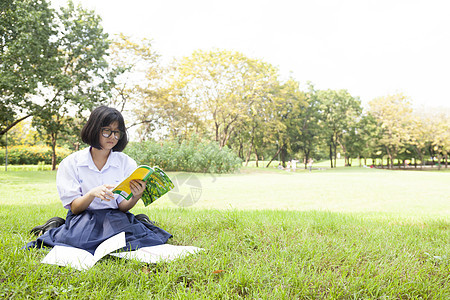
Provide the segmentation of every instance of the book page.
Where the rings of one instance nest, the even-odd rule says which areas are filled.
[[[204,249],[192,246],[180,246],[168,244],[164,244],[162,245],[140,248],[138,251],[156,256],[163,260],[172,260],[176,258],[181,257],[188,254],[192,254],[199,251]]]
[[[76,247],[64,246],[57,245],[47,254],[41,262],[48,264],[52,264],[62,266],[70,266],[78,270],[85,270],[90,268],[100,259],[113,251],[117,250],[126,246],[125,232],[122,232],[106,240],[99,245],[93,255],[87,251]]]
[[[155,263],[159,261],[160,261],[159,257],[150,253],[143,252],[138,250],[134,251],[122,252],[114,253],[110,253],[111,256],[120,257],[118,258],[132,259],[145,263]]]
[[[45,256],[41,263],[52,264],[62,266],[70,266],[78,270],[83,270],[88,269],[95,264],[94,259],[92,254],[85,250],[73,247],[65,246],[61,246],[57,245]]]
[[[190,254],[194,254],[200,251],[202,251],[205,249],[192,246],[181,246],[166,244],[154,246],[141,248],[135,251],[122,252],[109,254],[117,257],[129,259],[134,259],[142,262],[149,263],[156,263],[162,261],[170,261]]]
[[[94,262],[94,264],[103,257],[108,254],[114,251],[124,247],[126,246],[125,232],[122,232],[106,240],[99,245],[95,251],[93,258]]]

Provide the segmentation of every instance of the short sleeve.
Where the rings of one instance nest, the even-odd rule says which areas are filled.
[[[72,201],[82,196],[82,190],[81,185],[78,178],[76,170],[76,165],[69,160],[63,160],[60,164],[57,172],[56,181],[58,193],[63,205],[65,209],[70,209],[70,205]]]

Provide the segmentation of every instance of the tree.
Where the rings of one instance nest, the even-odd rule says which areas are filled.
[[[34,114],[33,125],[37,126],[38,130],[46,135],[53,151],[52,160],[52,170],[56,165],[56,144],[60,133],[68,131],[67,123],[72,121],[70,114],[75,111],[80,118],[82,112],[105,100],[113,83],[108,81],[113,77],[103,71],[109,66],[105,59],[109,45],[106,34],[100,25],[100,18],[92,11],[85,10],[81,6],[75,7],[71,1],[66,8],[62,8],[54,21],[58,26],[58,33],[54,38],[58,48],[58,52],[55,61],[57,68],[53,75],[39,91],[43,102],[39,111]]]
[[[155,89],[155,84],[161,76],[162,70],[159,64],[160,55],[155,51],[151,40],[145,39],[135,41],[128,36],[121,34],[114,36],[110,46],[110,54],[108,58],[109,64],[113,67],[110,71],[116,71],[115,82],[116,83],[112,91],[112,96],[109,104],[117,108],[123,113],[127,107],[131,110],[136,109],[140,109],[140,105],[142,96],[142,88],[147,92]]]
[[[396,94],[377,98],[369,102],[369,112],[377,121],[377,125],[382,131],[381,137],[379,141],[380,143],[385,149],[389,159],[388,167],[392,168],[395,159],[401,151],[404,151],[406,145],[411,142],[412,112],[411,104],[405,96],[401,94]]]
[[[299,122],[301,119],[301,128],[300,135],[297,142],[298,143],[298,147],[302,152],[303,156],[303,160],[305,169],[307,168],[307,163],[309,159],[316,155],[316,150],[320,144],[321,131],[320,116],[318,109],[320,103],[318,100],[316,91],[311,83],[308,83],[308,90],[305,95],[307,103],[307,106],[305,107],[303,116],[300,118],[299,116]]]
[[[139,126],[137,132],[141,140],[149,138],[177,138],[186,139],[198,128],[199,124],[192,108],[187,102],[185,97],[181,97],[177,86],[178,82],[171,80],[172,68],[163,68],[159,61],[160,55],[155,51],[151,40],[145,39],[136,41],[127,36],[121,34],[114,39],[111,45],[111,56],[109,60],[116,70],[121,70],[116,78],[116,84],[112,92],[111,105],[118,107],[124,114],[129,113],[135,121],[127,126],[128,128]]]
[[[259,160],[263,155],[264,150],[267,146],[272,144],[277,139],[276,132],[272,129],[276,128],[279,121],[279,116],[278,112],[284,98],[282,98],[282,88],[278,80],[277,71],[272,65],[263,63],[259,67],[260,79],[264,78],[259,84],[258,96],[254,98],[253,102],[246,111],[243,111],[241,117],[236,124],[234,133],[235,139],[239,141],[238,145],[229,143],[231,147],[234,146],[246,153],[245,158],[246,166],[250,160],[251,154],[255,154],[256,166],[258,166]]]
[[[161,87],[156,90],[143,89],[142,93],[143,97],[139,109],[135,109],[135,115],[137,120],[136,124],[142,124],[139,130],[141,139],[153,137],[186,140],[194,133],[204,132],[204,127],[197,114],[196,110],[189,104],[188,100],[184,97],[172,87]]]
[[[337,153],[337,147],[340,146],[347,161],[348,157],[348,152],[347,145],[344,143],[343,136],[346,135],[355,124],[362,111],[360,100],[351,96],[347,90],[322,90],[317,92],[317,95],[319,103],[318,107],[323,130],[324,138],[329,149],[329,155],[331,167],[336,167]]]
[[[421,167],[423,167],[425,163],[425,157],[427,154],[430,155],[429,151],[431,147],[433,140],[433,128],[432,115],[426,114],[424,113],[414,114],[411,124],[411,145],[416,153],[415,157],[419,158],[421,162]]]
[[[436,153],[438,164],[438,168],[441,169],[441,159],[445,157],[445,161],[446,169],[448,166],[448,154],[450,151],[450,126],[449,115],[444,112],[442,112],[434,116],[431,120],[433,129],[432,144],[435,155]]]
[[[280,86],[279,91],[276,96],[278,100],[274,108],[273,112],[275,116],[271,126],[268,131],[269,140],[273,141],[276,140],[278,148],[277,152],[267,166],[268,167],[272,161],[279,154],[284,166],[288,154],[294,155],[301,150],[306,151],[309,156],[310,151],[308,151],[309,144],[314,140],[308,140],[312,128],[309,122],[311,119],[312,108],[306,98],[305,93],[300,90],[298,82],[291,78]]]
[[[277,75],[275,68],[264,62],[255,59],[251,59],[237,52],[215,50],[207,52],[203,51],[195,51],[190,57],[186,57],[178,61],[176,67],[177,74],[174,78],[179,97],[183,97],[185,102],[192,108],[199,121],[205,124],[213,138],[222,147],[227,144],[234,131],[243,119],[251,110],[255,102],[266,98],[271,91]]]
[[[32,100],[31,94],[36,94],[39,84],[46,83],[55,71],[57,47],[51,37],[57,33],[53,22],[54,12],[49,6],[48,2],[44,0],[2,0],[0,14],[0,137],[21,121],[31,116],[39,107]]]
[[[344,136],[345,143],[349,145],[347,148],[349,151],[350,157],[356,157],[364,159],[364,165],[367,165],[367,158],[374,158],[379,150],[378,145],[379,138],[380,138],[376,120],[371,115],[363,114],[358,120],[355,128],[351,131],[349,135]],[[361,162],[358,163],[361,165]]]

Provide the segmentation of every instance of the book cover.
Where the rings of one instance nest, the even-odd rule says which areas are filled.
[[[168,175],[160,168],[155,166],[153,169],[154,171],[150,175],[147,181],[146,188],[141,198],[145,206],[149,205],[174,188],[174,185]]]
[[[158,199],[169,191],[174,188],[174,186],[170,178],[163,170],[156,166],[152,168],[146,165],[141,165],[128,177],[123,181],[116,186],[112,191],[113,193],[118,194],[128,200],[132,197],[132,193],[130,187],[130,180],[141,180],[146,181],[146,188],[141,198],[145,206],[147,206]]]

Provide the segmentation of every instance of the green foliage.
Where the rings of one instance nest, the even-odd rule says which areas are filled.
[[[88,110],[107,99],[112,84],[110,75],[107,71],[108,65],[106,61],[107,51],[109,47],[108,34],[104,33],[100,23],[102,19],[92,11],[86,10],[79,6],[75,7],[72,1],[68,1],[67,7],[61,7],[60,11],[55,16],[54,22],[59,25],[59,33],[55,38],[58,49],[57,62],[57,68],[52,78],[41,92],[44,103],[40,109],[34,114],[33,123],[41,133],[46,135],[48,143],[55,147],[60,134],[71,134],[71,127],[66,125],[74,123],[74,118],[70,115],[74,111],[78,113],[78,117],[82,116],[81,112]],[[54,169],[57,162],[53,162]]]
[[[186,140],[181,142],[177,141],[167,141],[161,142],[149,141],[137,143],[130,143],[125,151],[129,155],[136,160],[138,164],[157,165],[167,171],[180,171],[193,172],[216,173],[228,173],[237,171],[241,165],[241,160],[227,147],[220,148],[218,144],[214,142],[203,142],[198,138],[194,137],[188,141]]]
[[[261,114],[264,110],[271,111],[271,107],[264,104],[271,104],[272,92],[279,85],[277,71],[275,67],[260,60],[247,57],[241,53],[230,51],[214,50],[212,51],[195,51],[191,56],[180,59],[176,65],[176,71],[171,81],[173,100],[185,104],[181,107],[172,105],[166,109],[175,115],[184,120],[185,126],[173,127],[171,123],[168,127],[173,135],[180,136],[179,132],[172,131],[191,129],[194,125],[192,120],[199,121],[205,130],[204,134],[213,137],[222,147],[226,145],[239,124],[254,116],[253,112]],[[181,121],[176,123],[181,125]]]
[[[8,164],[19,165],[40,165],[43,169],[43,164],[52,164],[52,148],[45,146],[14,146],[12,147],[8,147]],[[64,148],[56,148],[57,158],[57,163],[70,154],[71,150]],[[0,162],[3,164],[5,161],[5,150],[3,147],[0,151]]]
[[[361,102],[358,98],[354,98],[347,90],[321,90],[316,93],[319,100],[319,104],[318,108],[321,113],[320,119],[323,123],[322,137],[325,142],[326,146],[329,150],[329,155],[331,162],[331,167],[336,167],[336,163],[338,150],[338,145],[346,158],[348,157],[350,145],[356,141],[356,139],[350,140],[351,132],[355,132],[357,130],[355,124],[362,113]],[[348,139],[343,139],[345,135]]]
[[[25,116],[38,107],[33,104],[30,95],[35,94],[40,83],[44,84],[54,75],[57,49],[50,36],[56,35],[55,26],[53,22],[54,12],[50,7],[48,1],[16,0],[2,0],[0,14],[0,101],[0,135],[7,131]]]
[[[48,1],[8,0],[2,7],[0,22],[0,91],[0,135],[4,134],[24,119],[33,116],[33,125],[54,149],[61,135],[73,136],[74,126],[66,124],[74,124],[74,114],[81,118],[83,112],[105,101],[110,93],[116,71],[108,69],[106,58],[109,45],[108,34],[103,31],[100,17],[93,12],[74,5],[71,0],[57,11],[50,8]],[[55,158],[51,167],[55,168]],[[31,97],[34,93],[38,97]]]

